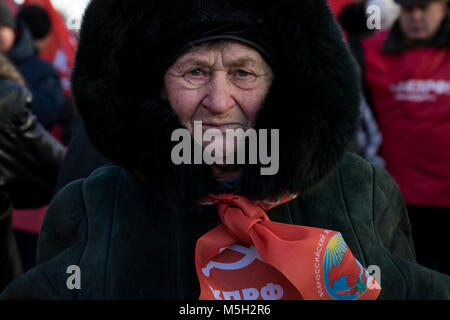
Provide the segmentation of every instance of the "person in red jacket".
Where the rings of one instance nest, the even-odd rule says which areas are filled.
[[[447,247],[447,228],[450,215],[450,48],[450,20],[447,0],[396,0],[401,6],[400,17],[389,31],[379,33],[362,43],[364,51],[364,78],[366,87],[383,136],[383,142],[380,152],[386,162],[386,167],[399,185],[407,204],[415,241],[418,262],[424,265],[449,274],[449,265],[446,257]]]

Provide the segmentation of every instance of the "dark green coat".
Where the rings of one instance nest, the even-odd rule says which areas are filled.
[[[97,170],[89,178],[72,183],[60,192],[53,201],[46,217],[39,241],[38,266],[14,282],[2,295],[2,299],[28,298],[35,299],[198,299],[199,290],[194,263],[194,248],[197,239],[216,225],[218,221],[215,206],[197,206],[196,213],[184,212],[182,208],[174,211],[150,193],[145,182],[126,170],[116,166],[108,166]],[[311,194],[268,211],[269,216],[273,221],[324,228],[340,231],[356,258],[365,266],[378,265],[381,271],[381,299],[449,299],[450,277],[416,265],[410,228],[403,200],[396,184],[384,170],[373,166],[356,156],[347,154],[338,168]],[[69,265],[78,265],[81,270],[81,290],[69,290],[65,284],[69,276],[66,272]]]

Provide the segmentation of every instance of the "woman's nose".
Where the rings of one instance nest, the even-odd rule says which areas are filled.
[[[205,97],[202,101],[203,106],[208,109],[211,113],[216,114],[221,114],[225,113],[229,110],[235,106],[235,101],[232,95],[233,88],[228,78],[226,73],[221,73],[219,74],[215,74],[207,85],[207,93]]]

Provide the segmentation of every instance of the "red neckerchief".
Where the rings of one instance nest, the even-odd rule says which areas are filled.
[[[270,221],[265,211],[292,200],[293,196],[255,203],[251,202],[248,198],[231,194],[224,194],[210,197],[207,201],[216,205],[222,224],[205,234],[197,241],[195,255],[196,269],[200,284],[201,292],[199,300],[254,300],[258,299],[269,300],[296,300],[300,299],[317,300],[331,300],[376,299],[381,291],[380,287],[355,258],[339,233],[335,231],[280,223]]]

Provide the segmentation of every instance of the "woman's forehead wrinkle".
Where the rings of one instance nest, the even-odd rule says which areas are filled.
[[[229,67],[244,66],[251,67],[255,67],[262,64],[262,59],[259,59],[253,55],[239,51],[235,52],[231,52],[227,53],[223,51],[219,51],[211,50],[212,51],[200,52],[191,52],[186,54],[185,57],[181,57],[180,65],[208,66],[217,63],[219,60],[222,61],[224,66]]]

